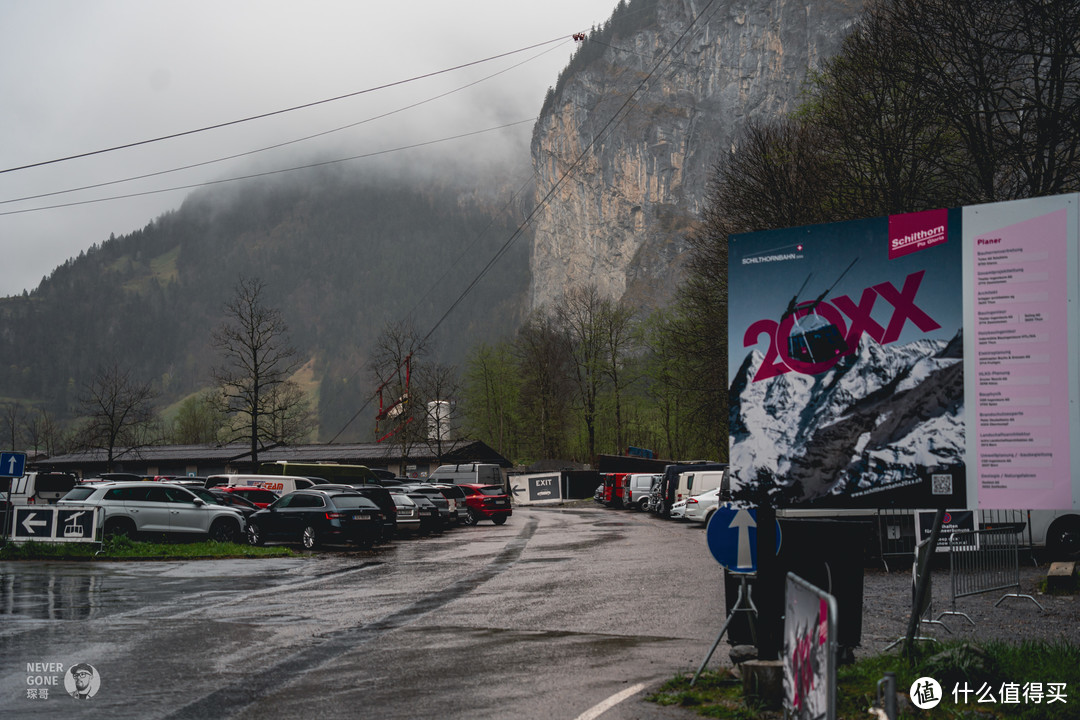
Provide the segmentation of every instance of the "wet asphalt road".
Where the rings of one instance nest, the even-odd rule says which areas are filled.
[[[676,673],[697,670],[724,620],[722,576],[700,529],[637,513],[586,507],[517,509],[508,524],[457,528],[440,536],[399,540],[371,551],[331,550],[296,559],[166,562],[0,563],[0,717],[216,718],[368,717],[389,718],[669,718],[693,716],[691,711],[658,707],[640,698]],[[69,667],[78,661],[93,664],[101,676],[99,692],[85,703],[66,696],[63,673],[50,685],[55,672],[28,669],[31,662]],[[724,645],[711,665],[727,661]]]

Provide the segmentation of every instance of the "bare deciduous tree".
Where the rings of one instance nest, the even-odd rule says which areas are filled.
[[[212,343],[224,358],[224,364],[213,371],[214,379],[219,388],[224,410],[239,421],[236,430],[239,437],[244,437],[250,441],[251,462],[257,466],[260,447],[289,441],[294,438],[281,432],[295,425],[276,422],[287,414],[297,412],[297,406],[305,404],[301,393],[283,389],[298,366],[295,349],[289,345],[286,325],[279,310],[266,306],[264,298],[265,283],[257,279],[241,278],[235,290],[235,294],[225,307],[226,318],[212,336]]]
[[[22,404],[19,401],[4,403],[1,418],[4,424],[5,438],[8,441],[10,450],[18,450],[22,435],[20,424],[23,414]]]
[[[151,383],[136,381],[130,369],[122,367],[118,362],[98,369],[79,395],[80,413],[85,422],[80,431],[78,443],[83,448],[95,448],[105,450],[107,455],[107,467],[111,472],[118,448],[135,449],[141,446],[151,444],[155,438],[148,437],[155,418],[153,403],[158,396]]]

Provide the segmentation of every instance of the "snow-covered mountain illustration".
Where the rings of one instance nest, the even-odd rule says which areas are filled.
[[[828,504],[886,507],[896,503],[898,491],[909,501],[913,492],[926,493],[933,477],[936,493],[963,492],[964,452],[962,338],[959,332],[951,341],[921,340],[902,345],[881,345],[864,334],[855,352],[842,358],[832,369],[815,376],[791,372],[755,383],[750,382],[764,358],[756,349],[747,356],[733,380],[730,395],[730,456],[732,489],[745,496],[783,506],[828,498]]]

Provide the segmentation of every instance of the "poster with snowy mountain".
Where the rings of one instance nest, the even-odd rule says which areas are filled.
[[[966,508],[961,209],[943,210],[736,235],[729,239],[729,290],[730,475],[733,492],[745,499],[776,506]]]

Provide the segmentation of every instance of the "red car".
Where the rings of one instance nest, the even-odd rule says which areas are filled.
[[[464,491],[467,510],[466,524],[475,525],[481,520],[490,519],[497,525],[504,524],[512,514],[509,497],[502,486],[496,485],[460,483],[456,485]]]
[[[265,508],[277,500],[280,496],[272,491],[263,488],[243,486],[218,486],[213,489],[229,493],[234,493],[248,500],[260,508]]]

